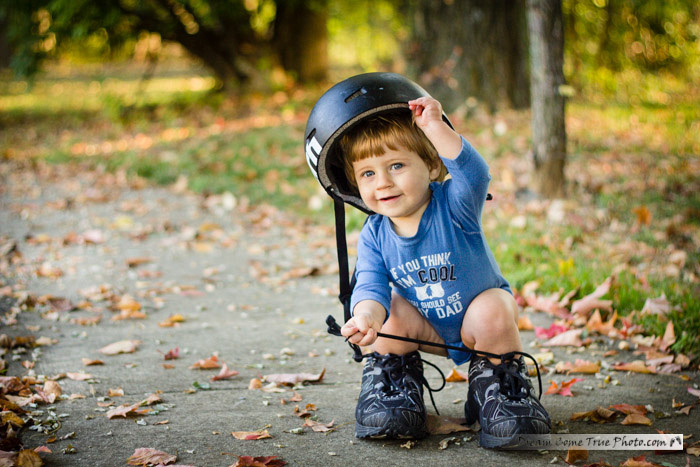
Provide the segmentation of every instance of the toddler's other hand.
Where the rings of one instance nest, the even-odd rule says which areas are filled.
[[[367,346],[373,344],[377,338],[377,333],[381,328],[381,323],[377,322],[370,314],[358,314],[347,321],[341,329],[341,334],[346,337],[348,342],[362,346]]]

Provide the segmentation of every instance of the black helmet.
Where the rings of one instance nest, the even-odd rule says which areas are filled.
[[[305,152],[307,161],[314,176],[330,196],[348,203],[369,214],[372,213],[361,199],[358,192],[348,181],[343,168],[343,161],[339,156],[336,144],[342,135],[362,119],[379,113],[397,109],[408,109],[408,101],[429,95],[423,88],[402,75],[386,72],[375,72],[353,76],[338,83],[332,87],[317,101],[308,119],[305,132]],[[446,116],[442,115],[446,122],[452,126]]]

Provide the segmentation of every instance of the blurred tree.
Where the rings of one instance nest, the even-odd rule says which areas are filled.
[[[530,44],[531,84],[531,124],[534,161],[534,188],[542,197],[553,198],[563,196],[565,187],[564,168],[566,160],[566,142],[563,61],[564,51],[564,37],[561,0],[528,0],[528,24]]]
[[[17,22],[11,21],[5,36],[13,47],[14,69],[23,74],[33,74],[43,58],[65,42],[86,40],[96,35],[104,37],[107,49],[111,50],[128,40],[133,40],[144,31],[159,34],[163,40],[177,42],[211,69],[224,87],[248,82],[257,76],[258,65],[279,53],[281,63],[288,66],[301,80],[315,80],[325,76],[326,59],[325,0],[317,0],[310,5],[300,0],[108,0],[97,2],[89,0],[4,0],[0,10],[0,18],[16,18]],[[278,28],[276,47],[272,47],[274,27]],[[275,12],[278,7],[282,13],[275,22]]]
[[[277,0],[276,4],[277,8],[274,23],[274,45],[281,63],[285,70],[293,72],[298,79],[303,82],[321,81],[326,78],[328,70],[328,32],[327,28],[328,12],[327,0],[306,1],[302,0]]]
[[[527,57],[527,33],[525,0],[469,0],[451,1],[409,0],[407,11],[412,33],[407,49],[407,55],[412,73],[438,97],[450,111],[462,105],[470,96],[488,104],[492,110],[503,105],[516,108],[526,108],[529,104],[529,95]]]

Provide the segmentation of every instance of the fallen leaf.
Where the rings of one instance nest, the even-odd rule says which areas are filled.
[[[107,345],[97,351],[106,355],[115,355],[123,353],[133,353],[142,342],[139,340],[123,340]]]
[[[22,449],[18,454],[14,465],[18,467],[40,467],[44,465],[42,460],[38,453],[32,450],[28,449]]]
[[[518,320],[517,325],[519,330],[524,331],[529,331],[534,329],[534,328],[533,324],[528,316],[523,315],[518,318]]]
[[[81,360],[83,365],[86,366],[103,365],[104,361],[97,359],[82,358]]]
[[[108,397],[119,397],[124,396],[124,390],[120,387],[121,388],[113,389],[112,388],[108,389]]]
[[[127,459],[127,464],[136,466],[159,465],[157,464],[165,465],[173,463],[177,460],[177,456],[173,455],[151,448],[137,448],[133,454]]]
[[[580,460],[584,460],[584,461],[588,459],[588,450],[582,449],[570,448],[567,453],[565,460],[566,463],[571,465]]]
[[[282,459],[278,459],[277,456],[260,456],[256,457],[248,456],[239,456],[237,462],[229,467],[281,467],[287,464]]]
[[[258,390],[262,388],[262,383],[260,379],[256,378],[252,378],[249,383],[248,390]]]
[[[542,344],[542,345],[546,347],[561,346],[573,346],[578,347],[582,346],[582,342],[580,338],[583,331],[582,329],[571,329],[573,330],[566,331],[550,339]]]
[[[229,370],[229,369],[226,364],[227,363],[223,363],[221,370],[219,373],[211,378],[211,381],[215,381],[222,380],[230,378],[239,374],[239,372],[234,370]]]
[[[189,367],[189,369],[212,369],[221,368],[221,364],[219,362],[217,355],[213,355],[208,358],[199,360]]]
[[[164,355],[164,359],[166,360],[170,360],[177,359],[179,356],[179,346],[175,348],[170,350]]]
[[[94,377],[90,374],[81,372],[76,373],[72,372],[66,372],[66,376],[70,379],[77,381],[85,381],[93,378]]]
[[[463,382],[468,380],[468,372],[461,371],[455,368],[452,368],[450,372],[447,376],[446,378],[446,382]]]
[[[695,457],[699,457],[700,455],[700,441],[696,441],[696,442],[689,446],[686,450],[687,454],[694,455]]]
[[[646,460],[645,455],[641,455],[636,457],[628,459],[621,464],[620,463],[620,467],[661,467],[660,465]]]
[[[263,429],[255,431],[242,431],[230,432],[236,439],[243,440],[257,440],[261,439],[272,438],[267,429]]]
[[[334,421],[329,422],[331,423],[324,424],[320,422],[312,420],[309,418],[307,418],[302,426],[306,427],[310,427],[314,432],[326,432],[331,431],[334,423]]]
[[[611,367],[612,369],[618,371],[629,371],[638,373],[651,374],[655,373],[655,370],[651,367],[647,366],[642,360],[636,360],[628,363],[617,363]]]
[[[615,421],[618,415],[618,413],[612,410],[606,409],[602,407],[597,407],[596,409],[588,412],[577,412],[573,414],[570,419],[573,421],[584,420],[589,420],[596,423],[607,423]]]
[[[320,382],[325,374],[325,367],[320,374],[301,373],[293,374],[277,374],[265,375],[263,378],[265,381],[279,385],[290,385],[292,386],[301,383],[309,382],[313,383]]]
[[[568,327],[561,324],[556,323],[552,323],[549,328],[537,327],[534,328],[535,334],[538,339],[550,339],[558,335],[563,333],[569,329]]]
[[[675,343],[676,339],[674,328],[673,321],[669,320],[664,335],[661,340],[659,347],[661,351],[666,351],[669,347]]]
[[[600,363],[596,362],[585,361],[585,360],[578,359],[574,362],[559,362],[555,367],[556,373],[566,373],[595,374],[599,372],[601,367]]]
[[[590,294],[572,303],[571,310],[572,314],[579,315],[586,315],[595,309],[611,310],[612,300],[599,300],[608,293],[614,280],[614,276],[610,276],[602,283]]]
[[[620,423],[623,425],[644,425],[651,426],[652,423],[650,419],[643,415],[636,413],[631,413]]]
[[[642,205],[636,207],[631,210],[636,215],[638,224],[643,225],[649,226],[651,223],[652,215],[650,209],[646,205]]]
[[[648,315],[656,315],[660,318],[664,317],[670,312],[672,307],[670,303],[667,299],[664,293],[660,297],[654,298],[650,298],[646,299],[645,303],[641,311],[641,316]]]
[[[134,411],[139,407],[138,403],[134,404],[123,404],[115,408],[109,410],[106,414],[107,418],[110,419],[121,416],[122,417],[126,417],[130,413]]]
[[[688,386],[687,389],[689,393],[696,396],[700,398],[700,390]]]
[[[172,327],[180,323],[185,322],[185,319],[180,313],[169,316],[168,318],[161,322],[159,324],[160,327]]]
[[[461,423],[465,423],[465,419],[461,419],[444,416],[433,415],[429,413],[427,416],[427,426],[428,430],[431,435],[445,435],[457,432],[470,431],[472,430]]]
[[[646,415],[648,412],[647,408],[643,405],[632,405],[624,403],[622,404],[618,404],[609,406],[609,408],[613,409],[626,415],[633,414]]]
[[[598,309],[596,309],[591,316],[587,322],[585,326],[590,332],[596,332],[600,334],[605,336],[609,336],[617,331],[614,326],[614,324],[617,319],[617,312],[614,312],[612,316],[609,320],[604,322],[602,318]]]
[[[545,393],[550,395],[557,394],[564,396],[572,397],[573,393],[571,392],[570,387],[574,384],[585,380],[581,378],[574,378],[568,381],[564,381],[558,386],[556,382],[552,381],[550,386]]]
[[[138,266],[149,263],[153,261],[153,258],[145,257],[134,257],[132,258],[127,258],[125,261],[127,267],[132,268],[138,267]]]

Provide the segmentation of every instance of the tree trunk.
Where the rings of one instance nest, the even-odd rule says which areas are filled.
[[[328,43],[327,22],[328,16],[326,0],[311,2],[295,0],[277,1],[277,8],[274,26],[274,42],[281,64],[285,70],[293,73],[300,82],[316,82],[326,79],[328,70]]]
[[[565,187],[564,168],[566,160],[565,98],[560,92],[560,87],[564,85],[563,66],[563,29],[561,0],[528,0],[528,24],[530,40],[531,106],[531,123],[534,159],[534,188],[541,195],[548,198],[563,197]]]
[[[488,104],[492,111],[500,107],[520,108],[529,106],[529,93],[526,51],[527,37],[525,0],[461,0],[457,1],[415,0],[410,3],[409,13],[412,35],[407,50],[410,72],[440,100],[448,112],[461,106],[467,98],[473,97]]]
[[[0,70],[5,68],[9,68],[12,55],[10,45],[8,41],[6,36],[6,32],[8,29],[8,22],[6,17],[0,16]]]

